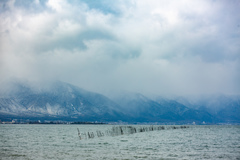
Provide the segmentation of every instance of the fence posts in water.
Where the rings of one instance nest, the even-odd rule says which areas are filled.
[[[81,137],[81,134],[78,128],[77,127],[78,133],[78,135],[81,141],[82,138]]]
[[[99,137],[103,137],[104,135],[111,136],[115,136],[127,134],[131,134],[145,132],[158,130],[171,129],[182,129],[189,128],[189,126],[155,126],[151,125],[153,126],[136,126],[138,127],[130,126],[113,126],[110,130],[106,130],[105,133],[98,130],[96,132],[96,136]],[[77,127],[78,133],[78,137],[79,135],[80,140],[83,139],[83,135],[85,139],[91,139],[95,137],[95,136],[94,132],[90,132],[80,133],[80,131]]]

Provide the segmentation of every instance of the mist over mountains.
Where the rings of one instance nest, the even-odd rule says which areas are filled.
[[[226,96],[224,95],[200,98],[194,101],[181,97],[170,99],[162,97],[149,98],[139,93],[134,93],[126,92],[112,96],[107,97],[101,94],[88,91],[64,82],[57,81],[46,86],[38,87],[26,83],[14,82],[7,85],[1,90],[0,97],[0,119],[3,120],[19,119],[46,120],[82,121],[115,122],[126,122],[133,123],[138,122],[142,123],[146,122],[171,123],[189,123],[196,122],[197,124],[208,123],[240,123],[240,96]]]
[[[240,5],[239,1],[217,1],[199,0],[195,1],[187,0],[183,2],[179,1],[134,0],[128,1],[117,0],[91,1],[82,0],[76,1],[37,0],[31,1],[1,0],[0,6],[0,120],[20,119],[86,121],[116,122],[121,121],[126,122],[195,123],[239,123],[240,67],[240,23],[239,9]],[[118,94],[114,93],[123,90],[130,92]],[[206,95],[201,97],[192,98],[191,95]],[[213,95],[216,93],[224,93],[221,95]],[[174,95],[183,97],[169,97]]]

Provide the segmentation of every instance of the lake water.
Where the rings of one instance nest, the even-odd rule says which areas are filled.
[[[145,159],[155,160],[162,159],[221,159],[240,159],[240,126],[191,126],[188,128],[180,129],[166,129],[125,135],[96,137],[91,139],[85,139],[79,140],[77,128],[82,132],[94,132],[98,130],[103,131],[108,130],[114,126],[108,125],[29,125],[11,124],[7,125],[0,124],[0,159],[31,159],[38,160],[47,159],[86,160],[109,159],[122,159],[120,160]]]

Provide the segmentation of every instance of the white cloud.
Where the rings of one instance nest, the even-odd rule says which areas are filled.
[[[239,25],[240,16],[236,13],[240,5],[238,1],[210,1],[206,0],[192,1],[187,0],[177,1],[153,0],[147,1],[143,0],[131,1],[102,1],[103,5],[99,2],[95,4],[69,1],[50,1],[44,2],[37,1],[28,6],[19,6],[13,1],[9,1],[7,5],[0,5],[3,10],[0,14],[1,37],[0,74],[3,79],[11,77],[24,78],[32,80],[58,79],[73,83],[87,89],[100,92],[113,89],[122,89],[151,94],[200,94],[220,92],[227,93],[239,93],[240,89],[239,83],[240,55],[240,29]],[[30,7],[40,7],[44,8],[35,12]]]

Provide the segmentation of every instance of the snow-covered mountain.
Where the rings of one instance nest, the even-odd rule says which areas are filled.
[[[214,116],[217,120],[218,122],[229,123],[240,123],[240,96],[234,95],[228,96],[220,94],[220,95],[203,96],[201,97],[195,98],[191,100],[189,100],[185,98],[177,98],[176,101],[185,105],[189,107],[189,108],[193,108],[201,111],[206,112]]]
[[[123,109],[121,110],[125,111],[125,114],[130,116],[141,122],[180,122],[185,123],[190,122],[197,121],[200,123],[204,121],[204,122],[208,122],[213,123],[214,121],[214,117],[209,114],[209,113],[189,108],[173,100],[170,100],[159,97],[154,100],[148,98],[141,94],[129,93],[125,93],[121,95],[114,99],[116,103],[118,103]]]
[[[111,99],[101,94],[90,92],[70,84],[58,81],[47,85],[31,85],[27,83],[14,82],[0,90],[0,120],[9,120],[14,118],[19,119],[26,119],[59,120],[82,121],[94,121],[107,122],[111,121],[140,122],[163,122],[190,123],[194,121],[200,123],[204,122],[209,123],[217,123],[221,122],[240,123],[240,98],[238,97],[219,96],[202,99],[194,102],[183,98],[169,99],[158,97],[154,99],[151,99],[139,93],[131,93],[127,92],[113,97]]]
[[[50,86],[52,87],[44,88],[32,88],[29,86],[24,84],[16,83],[11,86],[12,90],[7,93],[1,94],[0,101],[0,113],[2,116],[11,115],[17,117],[26,117],[30,118],[35,117],[40,118],[59,119],[59,118],[63,119],[89,121],[117,121],[121,118],[124,117],[120,110],[118,105],[103,95],[87,91],[80,88],[67,83],[57,82]]]

